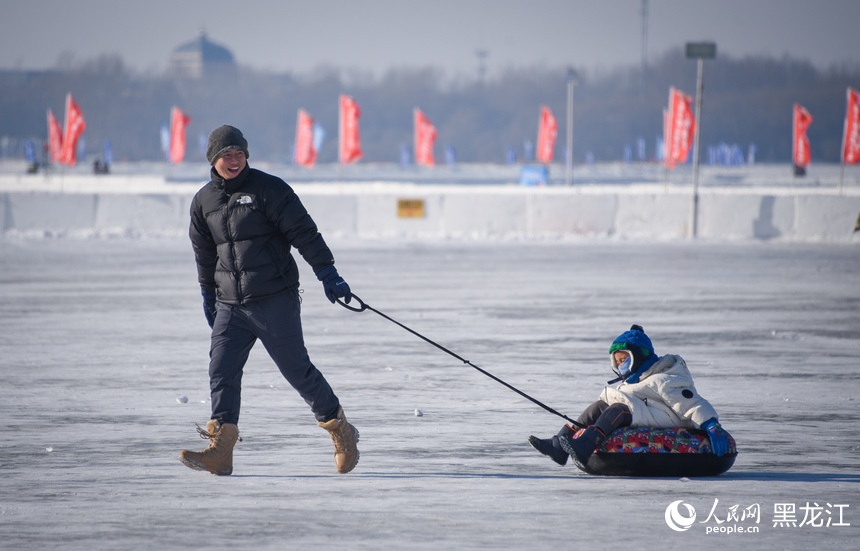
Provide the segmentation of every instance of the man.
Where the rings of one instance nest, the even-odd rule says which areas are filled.
[[[290,249],[294,247],[310,265],[332,304],[338,297],[350,301],[350,288],[335,269],[333,255],[295,192],[281,179],[248,166],[248,143],[236,127],[225,125],[214,130],[208,138],[207,159],[211,165],[211,181],[196,193],[191,205],[190,237],[194,251],[206,319],[212,329],[209,368],[212,414],[205,430],[198,428],[202,438],[209,438],[209,447],[199,452],[182,450],[178,458],[188,467],[220,475],[231,475],[233,449],[239,437],[238,425],[242,374],[251,349],[259,338],[283,375],[310,407],[319,425],[329,432],[334,443],[336,468],[339,473],[349,473],[358,461],[358,432],[347,420],[337,397],[323,375],[311,362],[304,344],[300,314],[298,269]]]

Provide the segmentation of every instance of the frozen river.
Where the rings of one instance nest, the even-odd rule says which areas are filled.
[[[361,430],[361,461],[349,476],[335,473],[330,439],[258,345],[245,371],[243,409],[233,477],[217,477],[185,468],[175,457],[181,448],[202,448],[193,426],[208,420],[207,334],[190,246],[186,239],[25,239],[0,237],[0,407],[6,438],[0,452],[0,536],[5,549],[539,549],[599,549],[635,546],[654,549],[855,549],[860,535],[860,256],[856,246],[621,242],[606,240],[574,242],[415,242],[330,240],[340,272],[364,301],[572,418],[594,399],[611,375],[607,352],[611,340],[635,322],[644,325],[658,352],[685,356],[701,393],[714,404],[741,451],[733,469],[721,477],[691,480],[599,478],[551,462],[528,446],[527,435],[550,436],[565,422],[371,312],[355,313],[328,303],[308,267],[302,264],[305,334],[312,360],[327,375],[352,423]],[[696,510],[696,522],[685,532],[672,531],[665,520],[667,506],[679,500]]]

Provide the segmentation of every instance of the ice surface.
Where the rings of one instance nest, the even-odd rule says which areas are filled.
[[[247,364],[234,476],[218,477],[187,469],[176,458],[179,449],[204,447],[193,426],[208,419],[207,335],[190,244],[184,239],[0,239],[0,364],[4,445],[0,451],[0,532],[5,549],[328,549],[598,549],[634,546],[665,549],[711,549],[739,546],[762,549],[855,548],[860,524],[858,445],[860,258],[854,245],[660,243],[593,240],[566,243],[330,240],[341,273],[365,302],[571,417],[595,399],[611,375],[606,351],[612,339],[634,322],[644,325],[659,353],[679,353],[687,359],[701,393],[714,403],[741,450],[733,469],[721,477],[702,479],[629,479],[592,477],[538,455],[527,442],[528,435],[550,436],[564,422],[372,312],[355,313],[328,303],[308,267],[301,263],[305,335],[313,362],[326,374],[361,435],[361,459],[353,474],[336,474],[330,440],[258,345]],[[796,505],[798,524],[814,502],[822,508],[820,520],[844,525],[773,527],[776,505]],[[663,518],[668,505],[680,499],[696,508],[697,522],[684,533],[671,531]],[[761,523],[728,519],[731,506],[740,513],[758,504]],[[759,534],[706,534],[707,528],[759,526]]]

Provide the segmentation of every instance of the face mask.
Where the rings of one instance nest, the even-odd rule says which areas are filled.
[[[632,356],[628,355],[627,359],[621,364],[617,367],[618,373],[622,376],[626,376],[630,375],[632,366],[631,357]]]

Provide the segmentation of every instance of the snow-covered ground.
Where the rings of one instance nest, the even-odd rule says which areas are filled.
[[[733,469],[720,477],[688,480],[600,478],[552,463],[529,447],[527,435],[550,436],[564,422],[372,312],[355,313],[327,302],[307,266],[301,265],[304,293],[303,315],[310,356],[327,376],[361,435],[361,461],[348,476],[335,473],[330,439],[258,345],[245,371],[241,432],[233,477],[217,477],[185,468],[176,458],[179,449],[203,447],[193,425],[208,420],[207,333],[190,246],[185,238],[31,238],[9,235],[0,238],[0,409],[6,438],[0,450],[0,536],[6,549],[535,549],[604,549],[634,546],[655,549],[855,549],[860,531],[860,448],[858,444],[860,256],[851,244],[733,243],[621,241],[600,238],[569,241],[330,239],[342,275],[365,302],[571,417],[594,400],[611,375],[606,352],[612,339],[634,322],[644,325],[660,354],[677,353],[686,357],[701,393],[714,403],[741,450]],[[696,521],[684,533],[671,530],[665,519],[667,507],[679,500],[695,509]]]

